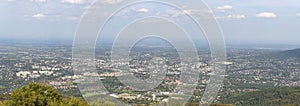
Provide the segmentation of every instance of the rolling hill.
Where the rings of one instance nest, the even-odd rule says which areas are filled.
[[[280,55],[284,56],[293,57],[300,58],[300,48],[297,49],[289,50],[279,52]]]
[[[277,88],[272,88],[266,89],[259,91],[250,92],[239,94],[235,94],[228,98],[224,98],[223,103],[232,104],[233,104],[237,106],[300,106],[300,87],[275,87]]]

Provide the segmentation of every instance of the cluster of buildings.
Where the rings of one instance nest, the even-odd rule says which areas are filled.
[[[179,80],[182,68],[181,65],[189,65],[180,62],[178,55],[161,50],[161,52],[167,57],[159,59],[157,65],[161,60],[166,62],[166,67],[162,69],[156,69],[157,73],[162,70],[166,70],[167,72],[163,82],[151,92],[138,93],[127,87],[126,85],[120,84],[116,77],[124,75],[121,70],[115,70],[115,68],[127,64],[131,69],[130,71],[138,77],[145,78],[149,78],[149,70],[146,70],[150,63],[148,59],[156,54],[150,53],[134,53],[133,60],[129,62],[123,62],[124,60],[117,61],[111,63],[108,55],[102,55],[97,57],[96,62],[97,72],[83,72],[82,75],[74,75],[72,68],[71,48],[65,47],[48,47],[44,48],[36,47],[14,47],[6,46],[4,47],[0,47],[0,84],[7,87],[0,88],[1,93],[10,92],[19,85],[24,83],[24,81],[39,81],[47,83],[59,89],[65,90],[78,89],[74,81],[82,79],[84,77],[97,77],[101,79],[108,90],[111,97],[133,101],[138,100],[159,101],[163,100],[172,94],[179,94],[183,92],[174,90],[177,84],[186,84]],[[294,58],[288,58],[284,59],[280,58],[267,58],[262,56],[267,52],[268,54],[270,51],[251,49],[228,49],[228,62],[221,63],[227,65],[226,76],[220,93],[219,94],[218,98],[227,97],[225,96],[231,93],[242,92],[249,92],[258,90],[269,87],[280,86],[299,86],[300,82],[300,64],[298,60]],[[194,98],[199,99],[203,93],[209,81],[208,79],[212,69],[209,64],[209,60],[203,59],[210,56],[206,54],[200,54],[200,60],[204,60],[196,64],[190,65],[199,71],[201,79],[198,82],[198,84]],[[192,78],[189,82],[195,82]],[[154,68],[159,66],[149,66]]]
[[[228,49],[228,61],[232,62],[232,64],[227,66],[227,72],[226,70],[227,75],[223,83],[224,83],[221,94],[226,95],[231,93],[244,92],[248,92],[255,91],[266,88],[280,86],[300,86],[300,75],[299,71],[300,67],[300,62],[297,58],[291,57],[285,57],[269,56],[279,51],[274,50],[273,52],[269,50],[259,49]]]

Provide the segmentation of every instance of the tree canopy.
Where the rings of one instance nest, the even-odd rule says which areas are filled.
[[[62,95],[58,93],[57,89],[55,89],[50,86],[38,83],[35,83],[33,82],[28,85],[22,87],[13,91],[11,95],[10,100],[2,101],[4,102],[0,103],[0,106],[89,106],[88,103],[83,100],[84,99],[73,97],[65,97]]]

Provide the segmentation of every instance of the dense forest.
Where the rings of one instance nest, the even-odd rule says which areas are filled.
[[[237,106],[300,106],[300,87],[276,87],[274,88],[270,88],[258,91],[249,92],[237,94],[232,94],[230,97],[226,98],[223,99],[223,103],[231,103]]]

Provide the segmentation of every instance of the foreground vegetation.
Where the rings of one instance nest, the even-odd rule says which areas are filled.
[[[300,106],[300,87],[274,87],[276,88],[263,89],[265,90],[250,92],[239,94],[234,94],[229,97],[230,98],[225,98],[223,99],[223,103],[232,103],[237,106]]]
[[[55,89],[50,86],[38,83],[33,82],[28,85],[22,87],[14,91],[9,95],[1,95],[2,102],[0,100],[0,106],[91,106],[81,98],[65,96],[61,94]],[[229,104],[232,103],[237,106],[256,106],[261,105],[266,106],[270,105],[275,106],[300,106],[300,87],[277,87],[275,88],[271,88],[259,91],[250,92],[239,94],[234,94],[229,97],[222,100],[222,103],[229,103],[227,104],[214,104],[210,106],[234,106]],[[104,102],[98,101],[90,104],[93,106],[115,106],[115,104],[111,102]],[[189,103],[184,106],[198,106],[198,103]],[[174,106],[177,104],[173,104]]]
[[[55,89],[50,86],[44,84],[31,82],[31,83],[13,91],[10,95],[0,95],[0,106],[90,106],[86,101],[79,97],[66,96],[61,94]],[[269,106],[300,106],[300,87],[276,87],[274,88],[270,88],[258,91],[242,93],[231,94],[226,97],[221,99],[221,103],[227,103],[225,104],[214,104],[210,106]],[[111,106],[115,106],[115,103],[109,102],[95,101],[97,102],[91,103],[91,106]],[[199,106],[199,103],[189,103],[184,106]],[[176,103],[172,102],[174,103],[169,103],[169,105],[174,106],[179,106],[180,103]],[[137,105],[140,106],[147,106],[145,105]]]
[[[0,106],[90,106],[90,105],[81,98],[75,97],[71,97],[65,96],[61,94],[55,89],[50,86],[44,84],[32,82],[33,83],[31,83],[13,91],[10,95],[1,95],[0,100]],[[91,103],[91,106],[111,106],[115,106],[115,104],[111,102],[105,102],[97,101],[93,103]],[[200,104],[196,103],[189,103],[185,105],[188,106],[197,106]],[[233,106],[231,105],[215,104],[211,106]]]
[[[44,85],[45,84],[35,83],[33,82],[28,85],[22,87],[13,91],[11,95],[2,95],[2,99],[6,99],[7,100],[0,101],[0,106],[89,106],[89,104],[82,99],[83,98],[73,97],[68,97],[64,96],[59,93],[58,93],[57,89],[55,89],[50,86]],[[103,103],[100,101],[94,102],[92,106],[103,106],[101,105],[108,106],[114,106],[113,104],[108,102],[107,103]]]

